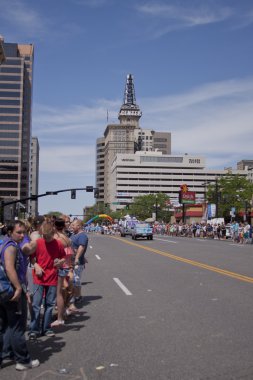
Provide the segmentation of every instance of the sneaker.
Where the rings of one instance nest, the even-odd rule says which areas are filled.
[[[44,335],[48,337],[54,337],[55,335],[55,333],[51,330],[47,330]]]
[[[39,360],[37,359],[33,360],[32,360],[28,363],[17,363],[16,366],[16,370],[21,371],[38,367],[40,364]]]
[[[82,296],[77,297],[75,299],[75,303],[80,304],[82,301]]]

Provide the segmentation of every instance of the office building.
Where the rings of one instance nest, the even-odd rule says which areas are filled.
[[[168,195],[174,205],[178,205],[178,197],[181,184],[187,184],[189,191],[196,192],[196,203],[203,203],[205,200],[205,193],[208,183],[214,183],[217,178],[228,173],[228,170],[208,169],[205,166],[205,158],[186,154],[182,155],[165,155],[160,152],[146,152],[138,151],[134,154],[122,154],[118,153],[115,157],[111,169],[111,193],[108,200],[113,210],[120,209],[131,203],[135,197],[148,194],[164,193]],[[241,170],[230,170],[230,174],[238,174],[247,176],[247,171]]]
[[[105,141],[104,137],[103,137],[96,139],[96,186],[99,190],[99,197],[97,198],[97,202],[103,202],[104,198],[104,151]]]
[[[96,201],[101,202],[110,203],[111,194],[112,190],[111,171],[112,162],[117,154],[133,154],[137,151],[153,151],[157,149],[166,154],[171,154],[171,133],[159,132],[141,128],[139,123],[142,113],[136,102],[135,90],[133,76],[129,73],[126,80],[123,103],[118,114],[119,124],[108,124],[104,133],[104,137],[97,139],[96,174],[96,186],[99,190],[100,197]]]
[[[5,57],[3,45],[3,41],[4,41],[2,36],[0,34],[0,65],[5,61]]]
[[[30,155],[31,133],[31,112],[32,94],[33,72],[33,63],[34,49],[32,44],[5,43],[2,39],[2,45],[5,57],[5,61],[0,65],[0,176],[1,180],[0,187],[0,199],[5,200],[25,198],[29,196],[29,171]]]
[[[30,166],[30,195],[38,195],[39,185],[39,148],[40,150],[38,139],[37,137],[32,137],[31,147]],[[29,215],[32,216],[37,216],[38,214],[38,200],[30,200],[29,203]]]
[[[171,133],[165,132],[157,132],[153,130],[139,128],[134,130],[135,141],[137,145],[137,149],[135,150],[142,151],[160,151],[164,154],[171,154]]]

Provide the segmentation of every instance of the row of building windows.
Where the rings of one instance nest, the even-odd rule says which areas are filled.
[[[0,81],[5,81],[20,82],[21,80],[21,76],[13,75],[14,76],[9,75],[5,75],[0,73]]]
[[[19,129],[19,124],[12,124],[0,123],[0,130],[9,130],[18,131]]]
[[[0,107],[0,114],[19,114],[21,110],[20,108],[12,108]]]
[[[0,67],[0,73],[17,73],[17,74],[21,73],[22,69],[21,67],[6,67],[2,66],[4,67]]]
[[[0,172],[11,171],[18,171],[18,166],[8,165],[6,165],[0,164]]]
[[[0,121],[5,121],[5,122],[9,121],[18,122],[19,120],[19,116],[10,116],[0,115]]]
[[[19,145],[19,140],[0,140],[0,146],[5,147],[18,147]]]
[[[118,177],[117,180],[117,184],[118,182],[119,181],[136,181],[141,182],[139,181],[152,182],[156,182],[154,181],[161,182],[171,182],[175,181],[177,182],[182,180],[182,176],[180,175],[181,176],[176,176],[165,178],[166,179],[147,177],[149,178],[142,178],[144,177],[138,178],[122,178]],[[184,174],[184,180],[188,182],[204,181],[202,180],[204,179],[195,179],[191,176],[188,175],[190,174],[186,174],[185,176]]]
[[[20,92],[14,91],[2,91],[2,87],[0,93],[0,98],[19,98],[20,96]]]
[[[11,57],[7,57],[9,58],[4,62],[4,66],[9,65],[20,65],[22,64],[22,60],[21,58],[17,59],[19,58],[14,58],[12,59]]]
[[[167,145],[163,144],[154,144],[154,148],[162,149],[166,149],[167,147]]]
[[[18,195],[17,191],[11,191],[13,190],[8,191],[4,190],[6,191],[1,191],[0,189],[0,197],[9,196],[16,197]]]
[[[9,154],[18,155],[19,152],[18,149],[10,149],[0,148],[0,154],[5,155],[5,154]],[[14,160],[14,157],[13,158]]]
[[[3,89],[12,89],[16,90],[21,89],[21,84],[19,83],[12,83],[4,82],[0,82],[0,88]]]
[[[3,138],[19,138],[19,133],[13,132],[1,132],[0,130],[0,139]]]
[[[9,105],[13,105],[15,106],[20,105],[20,99],[1,99],[0,97],[0,105],[8,106]]]
[[[168,140],[169,139],[163,138],[154,138],[154,142],[167,142]]]
[[[0,172],[0,178],[1,180],[8,179],[13,179],[17,180],[18,178],[18,174],[1,174]]]
[[[140,158],[140,162],[169,162],[182,163],[183,161],[183,157],[177,157],[169,156],[171,157],[155,156],[141,156]]]
[[[4,183],[6,182],[1,182],[1,188],[16,188],[18,187],[18,183],[16,182],[8,182]]]
[[[138,175],[140,179],[144,174],[149,176],[158,175],[166,176],[170,175],[179,176],[183,175],[188,176],[186,175],[193,176],[200,176],[204,177],[209,176],[215,177],[216,176],[223,175],[221,174],[214,173],[198,172],[182,172],[179,170],[191,170],[195,168],[189,168],[181,167],[183,168],[167,167],[163,169],[170,170],[172,171],[170,172],[160,172],[155,168],[151,168],[155,170],[154,171],[146,172],[148,171],[135,172],[133,171],[129,172],[121,171],[117,172],[117,175],[128,175],[131,179],[134,174]],[[177,172],[174,170],[178,170]],[[147,169],[147,167],[144,168]]]
[[[149,184],[139,184],[137,183],[133,184],[129,184],[123,183],[125,184],[118,184],[117,186],[117,190],[120,191],[120,187],[124,186],[124,188],[133,187],[164,187],[168,188],[177,186],[181,186],[180,185],[174,184],[174,185],[169,183],[167,184],[158,184],[160,183],[153,184],[147,183]],[[198,186],[193,186],[196,187]],[[201,188],[203,188],[202,186]]]

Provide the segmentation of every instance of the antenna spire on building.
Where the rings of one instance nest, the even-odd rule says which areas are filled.
[[[136,105],[135,91],[134,86],[133,77],[130,73],[129,75],[128,73],[125,88],[124,100],[124,104],[127,105]]]
[[[134,86],[134,82],[132,74],[128,74],[127,76],[124,94],[124,98],[123,103],[120,109],[119,116],[120,123],[124,124],[127,122],[131,121],[135,123],[138,128],[138,122],[142,114],[139,107],[136,103],[135,90]]]

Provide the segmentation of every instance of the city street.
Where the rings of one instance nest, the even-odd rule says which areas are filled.
[[[28,343],[33,357],[41,361],[41,367],[18,374],[13,364],[4,366],[0,373],[1,380],[32,379],[126,380],[208,380],[253,379],[253,249],[253,245],[239,245],[229,241],[182,238],[163,236],[154,236],[154,241],[140,240],[135,241],[128,237],[109,236],[89,234],[88,262],[83,281],[84,302],[80,307],[80,314],[70,317],[64,327],[59,327],[54,338],[40,338],[37,343]]]

